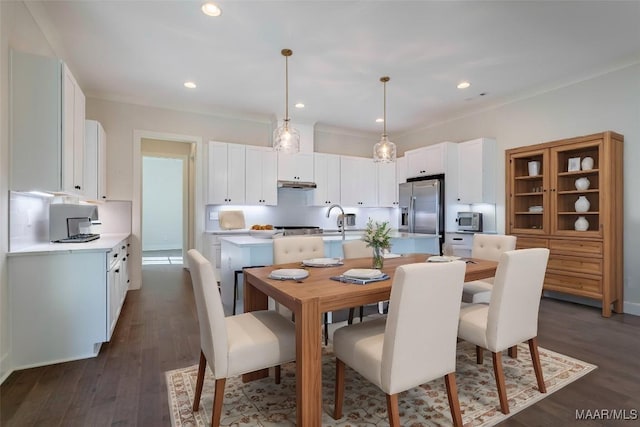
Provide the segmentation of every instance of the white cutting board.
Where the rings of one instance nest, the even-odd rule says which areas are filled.
[[[245,224],[245,220],[243,211],[239,210],[231,210],[227,211],[219,211],[219,223],[220,229],[225,230],[242,229],[246,228]]]

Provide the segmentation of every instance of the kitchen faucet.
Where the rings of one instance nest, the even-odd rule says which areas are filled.
[[[345,239],[345,217],[343,208],[338,204],[332,204],[328,209],[326,217],[328,218],[330,217],[330,213],[333,208],[337,208],[341,211],[342,217],[342,221],[340,227],[339,226],[342,237],[343,242]]]

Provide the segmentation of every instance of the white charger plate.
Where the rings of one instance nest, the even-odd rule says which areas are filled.
[[[309,275],[308,271],[301,269],[278,269],[271,272],[269,276],[270,279],[285,280],[290,279],[295,280],[299,280],[308,277]]]
[[[377,269],[349,269],[341,275],[348,278],[365,279],[369,279],[378,278],[384,276],[384,273]]]
[[[432,256],[427,259],[427,262],[449,262],[461,259],[461,257],[455,256]]]
[[[303,265],[313,267],[324,267],[344,265],[340,258],[315,258],[313,259],[302,260]]]

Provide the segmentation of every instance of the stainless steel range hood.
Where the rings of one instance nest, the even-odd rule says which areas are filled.
[[[294,181],[278,180],[278,188],[286,188],[306,190],[311,190],[317,188],[317,184],[313,182],[299,181]]]

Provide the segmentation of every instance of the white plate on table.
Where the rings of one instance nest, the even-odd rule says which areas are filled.
[[[311,267],[326,267],[343,265],[343,261],[339,258],[314,258],[312,259],[307,259],[302,261],[303,265]]]
[[[365,279],[369,279],[378,278],[384,276],[384,273],[377,269],[349,269],[341,275],[348,278]]]
[[[278,269],[270,272],[269,278],[279,280],[287,280],[289,279],[294,280],[298,280],[303,279],[309,276],[308,271],[303,269]]]
[[[432,256],[427,259],[427,262],[449,262],[461,259],[461,257],[455,256]]]

